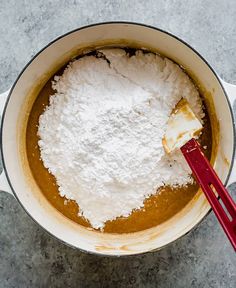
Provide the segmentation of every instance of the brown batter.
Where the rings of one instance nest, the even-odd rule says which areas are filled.
[[[51,87],[51,83],[52,79],[50,79],[41,91],[33,105],[28,121],[26,135],[26,146],[29,165],[36,182],[44,195],[53,206],[68,218],[86,227],[91,227],[88,221],[82,217],[78,215],[79,208],[76,202],[62,198],[59,194],[55,179],[43,165],[42,161],[40,159],[40,151],[37,143],[39,139],[37,135],[39,117],[43,112],[45,108],[49,103],[49,96],[55,93],[54,92]],[[159,194],[149,197],[145,202],[144,209],[134,210],[133,213],[127,218],[121,217],[115,220],[107,222],[104,229],[104,232],[115,233],[126,233],[139,231],[153,227],[165,221],[173,216],[183,208],[194,196],[198,189],[198,185],[194,184],[183,188],[172,188],[168,187],[162,188]],[[210,121],[206,110],[206,114],[203,132],[200,139],[201,146],[207,146],[205,153],[208,158],[210,158],[212,146],[212,134]],[[55,74],[59,75],[61,71]]]

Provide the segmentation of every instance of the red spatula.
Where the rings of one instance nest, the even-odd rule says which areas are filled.
[[[195,139],[192,139],[180,148],[191,169],[197,181],[201,187],[207,198],[213,210],[235,250],[236,250],[236,205],[228,192],[207,159],[202,152],[198,143]],[[225,209],[220,201],[221,199],[225,207]]]
[[[170,117],[166,134],[163,140],[163,145],[167,153],[169,153],[175,149],[180,148],[192,171],[196,179],[206,196],[213,210],[236,252],[236,205],[228,192],[205,156],[201,150],[200,146],[196,140],[192,138],[195,134],[200,132],[202,128],[200,121],[196,117],[186,101],[182,101],[177,107],[177,108]],[[224,205],[220,202],[220,198]]]

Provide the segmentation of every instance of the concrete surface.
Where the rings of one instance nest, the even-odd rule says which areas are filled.
[[[26,214],[12,196],[0,193],[0,287],[143,287],[228,287],[236,287],[236,259],[233,250],[212,213],[193,231],[185,237],[162,251],[145,255],[126,258],[111,258],[88,255],[72,249],[60,243],[51,237],[34,223]],[[80,1],[58,0],[45,1],[41,0],[0,0],[0,91],[4,91],[10,87],[19,72],[35,53],[55,37],[77,27],[100,21],[119,20],[125,20],[141,22],[157,26],[174,33],[188,42],[202,54],[224,79],[232,83],[236,83],[236,1],[209,0],[183,1],[165,0],[161,1],[149,0],[142,1],[136,0],[117,1],[97,0]],[[235,192],[235,186],[231,190]]]

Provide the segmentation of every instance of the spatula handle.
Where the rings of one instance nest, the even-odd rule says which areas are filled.
[[[228,192],[219,178],[216,173],[211,166],[209,162],[202,152],[198,143],[195,139],[192,139],[180,148],[191,169],[197,181],[201,187],[206,196],[213,210],[235,250],[236,250],[236,205]],[[219,202],[218,196],[220,197],[225,207],[225,210],[220,200]]]

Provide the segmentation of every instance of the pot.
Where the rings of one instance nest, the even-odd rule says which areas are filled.
[[[25,147],[25,137],[26,119],[34,100],[32,95],[36,95],[35,91],[41,88],[49,78],[54,73],[74,55],[94,48],[114,44],[118,45],[130,43],[136,47],[147,47],[154,51],[162,53],[184,67],[200,85],[204,91],[204,95],[208,95],[207,105],[208,107],[214,134],[214,156],[211,160],[214,167],[223,183],[228,185],[236,180],[236,166],[234,162],[235,132],[232,108],[233,103],[236,97],[236,87],[221,80],[203,57],[183,41],[167,32],[146,25],[126,22],[111,22],[92,25],[77,29],[62,36],[52,42],[39,52],[26,66],[18,77],[11,90],[0,96],[0,105],[3,112],[1,127],[1,150],[4,168],[0,178],[0,189],[13,194],[28,214],[44,229],[58,239],[73,247],[89,252],[106,255],[126,255],[137,254],[160,249],[184,235],[196,226],[210,211],[210,207],[203,193],[199,191],[192,201],[174,217],[156,227],[139,232],[127,234],[115,234],[101,233],[89,230],[75,223],[64,216],[49,203],[40,191],[31,174],[27,161]]]

